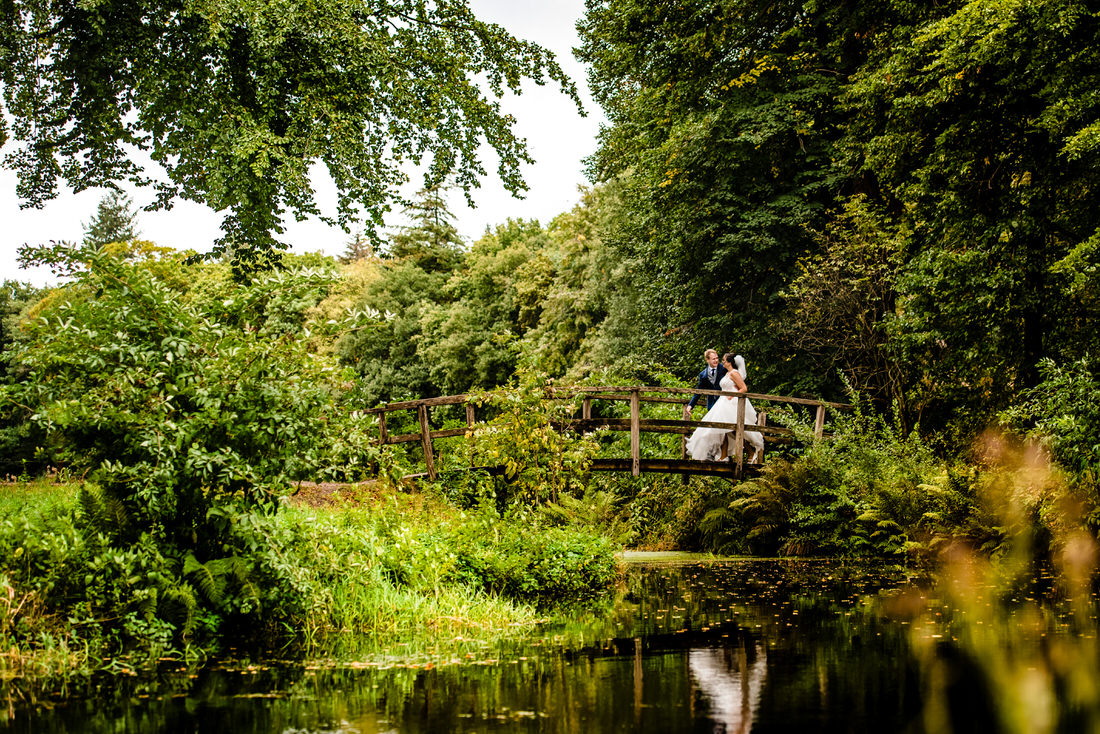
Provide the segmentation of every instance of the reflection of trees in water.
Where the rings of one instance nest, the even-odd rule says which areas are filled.
[[[429,647],[398,646],[403,655],[389,656],[350,648],[331,665],[278,662],[271,669],[251,664],[159,675],[154,679],[112,678],[81,690],[71,680],[54,696],[23,694],[15,702],[17,731],[56,734],[151,730],[231,731],[246,734],[275,731],[396,730],[411,734],[457,731],[541,732],[548,734],[615,732],[733,734],[765,729],[833,734],[855,731],[919,731],[920,675],[908,651],[908,628],[887,622],[867,604],[867,594],[896,582],[888,573],[854,564],[750,561],[631,569],[618,607],[580,613],[572,624],[548,628],[542,638],[444,644],[433,641]],[[48,709],[18,702],[64,699],[66,704]],[[4,728],[5,686],[0,683],[0,729]]]
[[[710,707],[710,717],[715,723],[714,731],[729,734],[746,734],[751,730],[767,671],[767,658],[764,646],[757,641],[751,649],[742,644],[739,648],[696,648],[689,651],[688,662],[692,677]]]

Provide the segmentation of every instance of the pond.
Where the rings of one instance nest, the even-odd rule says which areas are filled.
[[[629,564],[614,603],[489,647],[450,641],[435,649],[398,649],[363,655],[336,652],[326,661],[223,662],[196,672],[166,668],[154,676],[104,675],[28,699],[10,689],[0,703],[0,729],[34,733],[148,731],[251,732],[725,732],[810,731],[814,732],[921,731],[921,676],[912,656],[908,622],[874,610],[894,589],[913,588],[917,582],[897,567],[818,560],[728,560]]]

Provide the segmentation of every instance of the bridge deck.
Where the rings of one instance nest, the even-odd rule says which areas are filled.
[[[640,459],[639,468],[641,473],[671,473],[685,475],[700,475],[738,477],[738,465],[729,461],[699,461],[688,459]],[[633,459],[611,459],[594,459],[590,471],[632,472]],[[476,471],[491,475],[500,476],[505,474],[503,466],[477,466],[469,469],[453,469],[436,472],[438,476],[457,475],[471,471]],[[744,464],[740,469],[740,477],[759,475],[762,464]],[[427,472],[404,475],[403,480],[417,480],[431,478]]]
[[[639,459],[639,468],[641,473],[667,473],[737,477],[739,472],[741,477],[758,474],[761,464],[744,464],[740,467],[735,463],[728,461],[699,461],[688,459]],[[631,472],[633,467],[633,459],[594,459],[591,471],[604,471]]]

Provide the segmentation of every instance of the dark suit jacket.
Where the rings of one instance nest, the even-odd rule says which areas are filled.
[[[701,371],[698,376],[698,383],[695,389],[708,390],[721,390],[720,383],[722,378],[726,375],[727,371],[723,364],[718,364],[716,372],[715,379],[713,383],[708,379],[708,368]],[[706,396],[706,408],[709,410],[719,398],[719,396]],[[701,396],[696,394],[692,396],[688,403],[689,408],[693,408]]]

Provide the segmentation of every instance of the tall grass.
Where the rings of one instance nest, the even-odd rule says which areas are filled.
[[[439,528],[460,520],[437,518],[432,525],[416,514],[373,508],[345,508],[335,511],[290,507],[279,518],[301,538],[300,560],[312,591],[309,616],[300,623],[303,637],[315,648],[330,644],[335,636],[353,635],[376,641],[407,642],[417,639],[482,636],[494,637],[539,619],[533,608],[449,579],[457,562]]]
[[[71,509],[80,487],[79,482],[67,481],[58,481],[48,477],[24,482],[0,482],[0,518],[22,516],[42,517],[60,514]]]
[[[912,640],[921,665],[926,700],[924,723],[927,731],[962,734],[984,720],[983,730],[1009,734],[1100,731],[1100,606],[1096,592],[1100,562],[1100,547],[1083,520],[1086,511],[1064,474],[1051,466],[1035,446],[1024,446],[995,436],[986,438],[982,448],[987,469],[978,493],[984,511],[1006,534],[992,556],[965,542],[954,542],[941,553],[936,585],[932,589],[911,592],[897,603],[912,610]]]
[[[187,658],[215,653],[224,646],[252,643],[290,645],[314,656],[334,649],[413,645],[427,648],[451,642],[494,641],[527,629],[540,618],[535,603],[591,597],[611,585],[616,573],[612,546],[604,539],[568,529],[534,527],[487,512],[462,513],[439,498],[390,493],[363,504],[324,509],[284,506],[275,515],[235,514],[233,535],[251,557],[200,561],[169,557],[147,542],[117,549],[83,522],[78,488],[23,484],[6,487],[0,510],[0,651],[0,669],[11,675],[96,667],[122,654],[135,666],[165,655]],[[229,560],[240,564],[239,590],[222,567]],[[146,582],[153,573],[161,580],[155,588]],[[179,602],[172,610],[162,601]]]

